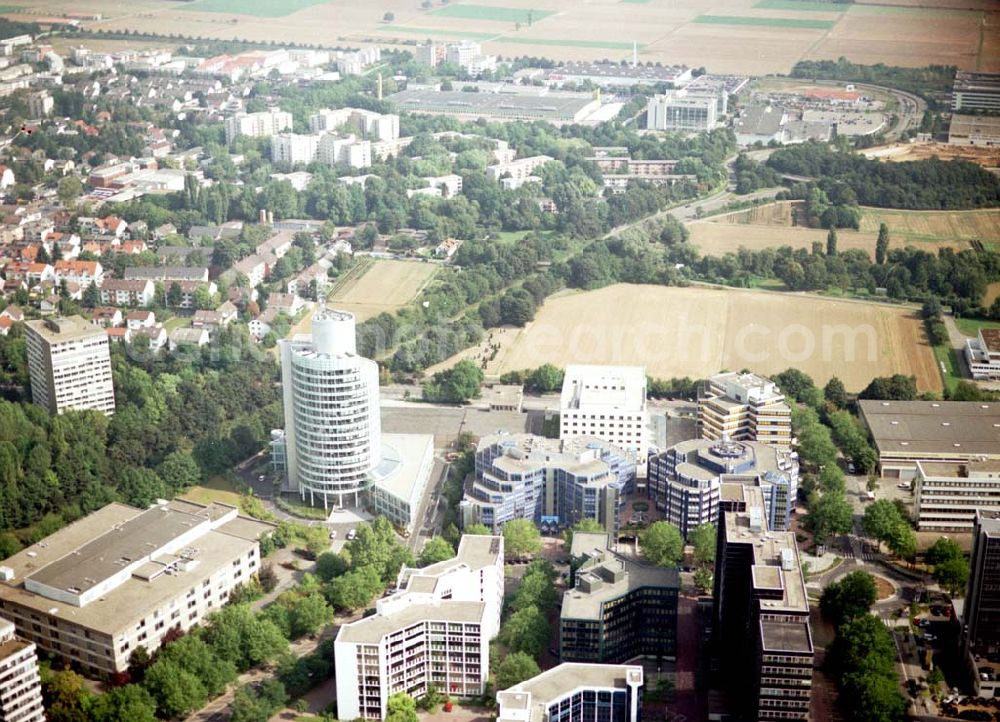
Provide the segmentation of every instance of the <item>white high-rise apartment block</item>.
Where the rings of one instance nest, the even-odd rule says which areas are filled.
[[[370,472],[380,463],[381,451],[378,368],[375,362],[357,355],[354,315],[347,312],[321,308],[312,315],[312,337],[280,341],[285,425],[285,449],[288,486],[311,504],[322,502],[323,506],[358,505],[360,493],[368,486]]]
[[[710,378],[698,400],[698,421],[702,438],[712,440],[755,441],[784,448],[791,447],[791,410],[778,386],[769,379],[752,373],[731,372],[718,374]]]
[[[424,695],[431,684],[442,692],[455,697],[481,696],[489,675],[489,643],[499,632],[504,583],[502,536],[462,536],[456,557],[421,569],[402,568],[395,593],[376,602],[376,614],[342,626],[334,645],[338,712],[340,719],[386,719],[388,697],[402,691],[416,698]]]
[[[22,640],[15,636],[15,625],[0,617],[0,722],[44,722],[45,718],[38,667],[36,648],[33,643]]]
[[[480,43],[470,40],[463,40],[462,42],[448,45],[445,56],[447,62],[462,67],[469,76],[476,77],[486,71],[493,71],[496,67],[496,56],[483,55]]]
[[[272,161],[276,163],[301,164],[310,164],[316,159],[320,137],[316,135],[306,135],[287,133],[283,133],[272,136],[271,141],[271,149]]]
[[[345,125],[350,125],[370,140],[377,141],[396,140],[399,136],[399,116],[395,114],[382,114],[372,111],[347,107],[333,110],[323,109],[310,116],[309,121],[310,130],[314,133],[333,132]]]
[[[27,321],[25,336],[33,402],[56,414],[71,409],[81,410],[92,409],[110,415],[114,413],[115,405],[108,337],[104,329],[94,326],[79,316]]]
[[[648,450],[648,412],[646,400],[647,381],[644,367],[622,367],[587,365],[571,365],[566,368],[560,402],[560,440],[581,436],[594,436],[635,454],[640,476],[645,477],[646,461]]]
[[[224,125],[227,143],[231,143],[237,136],[258,137],[269,137],[286,130],[290,130],[293,124],[292,115],[277,108],[272,108],[266,111],[251,113],[240,112],[225,119]]]
[[[317,160],[328,165],[345,165],[355,168],[366,168],[371,166],[372,162],[371,141],[359,141],[352,135],[343,137],[327,134],[320,136],[317,153]]]

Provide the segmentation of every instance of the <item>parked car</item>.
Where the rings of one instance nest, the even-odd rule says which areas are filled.
[[[334,540],[332,539],[336,539],[337,535],[337,534],[336,530],[334,530],[329,533],[329,539]]]
[[[356,538],[357,534],[357,533],[356,529],[351,528],[348,532],[346,536],[347,540],[352,540]]]

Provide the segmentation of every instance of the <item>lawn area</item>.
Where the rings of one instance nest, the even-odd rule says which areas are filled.
[[[934,347],[934,354],[939,364],[943,364],[944,368],[941,373],[942,379],[946,392],[952,391],[956,385],[958,381],[962,379],[961,368],[957,356],[957,352],[947,343]]]
[[[251,2],[244,0],[198,0],[183,5],[184,11],[227,13],[249,15],[260,17],[283,17],[315,5],[323,4],[329,0],[255,0]]]
[[[596,41],[561,39],[525,38],[514,36],[496,38],[494,42],[525,45],[534,45],[558,47],[570,47],[612,49],[626,49],[631,50],[634,45],[630,42]],[[640,42],[637,49],[641,50],[646,46]]]
[[[756,9],[797,11],[837,13],[844,12],[851,6],[847,3],[822,2],[806,0],[761,0],[753,6]]]
[[[553,14],[553,11],[519,8],[461,4],[449,4],[430,13],[431,15],[474,20],[516,23],[532,23]]]
[[[828,20],[789,18],[771,18],[743,16],[698,15],[693,22],[703,24],[714,24],[784,28],[807,29],[819,29],[826,30],[832,28],[837,21]]]
[[[421,35],[427,37],[441,36],[442,37],[453,37],[469,39],[488,40],[496,37],[496,33],[489,33],[428,28],[387,25],[379,29],[379,34],[388,34],[394,32]]]
[[[957,327],[963,334],[970,337],[976,335],[979,328],[995,329],[1000,328],[1000,321],[996,321],[983,319],[967,318],[956,318],[955,321]]]
[[[216,502],[238,506],[240,501],[241,495],[234,486],[221,477],[214,477],[204,485],[193,487],[183,494],[180,498],[203,504],[208,504]]]
[[[750,282],[751,287],[764,290],[779,291],[786,291],[787,289],[785,285],[780,279],[774,278],[764,278],[754,277]]]
[[[183,327],[187,325],[189,320],[187,317],[179,316],[166,320],[163,325],[168,334],[174,330]]]

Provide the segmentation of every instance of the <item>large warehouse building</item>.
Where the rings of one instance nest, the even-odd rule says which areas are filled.
[[[582,122],[601,107],[601,100],[588,93],[580,93],[545,91],[538,94],[483,92],[442,91],[430,89],[413,89],[399,92],[388,97],[399,109],[417,113],[454,116],[461,119],[472,120],[481,118],[498,121],[522,121],[545,120],[556,124]]]
[[[945,401],[892,401],[864,400],[859,403],[861,415],[868,427],[878,453],[882,477],[912,479],[917,473],[916,462],[949,462],[1000,461],[1000,404],[992,403]]]

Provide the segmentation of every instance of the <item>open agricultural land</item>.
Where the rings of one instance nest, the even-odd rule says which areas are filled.
[[[427,38],[450,40],[467,38],[483,40],[487,51],[509,57],[525,55],[570,60],[629,57],[635,42],[640,60],[708,67],[711,71],[756,74],[788,72],[797,60],[847,57],[856,62],[911,66],[943,64],[987,71],[1000,70],[1000,8],[987,0],[963,0],[958,8],[953,0],[896,0],[892,3],[823,3],[793,0],[650,0],[592,0],[584,4],[573,0],[457,0],[423,9],[411,0],[381,0],[371,3],[337,0],[139,0],[126,4],[113,0],[12,0],[3,9],[23,9],[18,15],[56,15],[66,12],[100,14],[102,19],[85,23],[87,29],[123,30],[213,38],[317,43],[329,46],[359,45],[373,42],[405,48]]]
[[[932,251],[942,247],[966,249],[973,240],[989,245],[1000,243],[1000,210],[950,211],[897,211],[864,207],[860,230],[838,229],[838,247],[841,251],[856,248],[864,250],[873,255],[880,222],[885,222],[890,230],[890,248],[914,245]],[[762,248],[787,246],[810,249],[814,242],[825,243],[827,230],[794,225],[794,203],[786,201],[716,216],[689,224],[692,242],[705,255],[719,255],[738,251],[740,247],[756,250]]]
[[[359,273],[350,273],[346,279],[335,288],[329,299],[329,303],[337,308],[352,312],[361,321],[384,312],[394,312],[412,301],[431,279],[438,269],[437,264],[391,260],[378,260],[362,266]]]
[[[962,159],[979,164],[987,168],[1000,168],[1000,148],[992,147],[951,145],[934,142],[909,142],[873,147],[860,152],[868,158],[892,162],[917,161],[935,157],[943,160]]]
[[[916,376],[920,391],[941,391],[941,379],[931,347],[927,344],[922,323],[913,309],[874,303],[827,299],[806,295],[695,287],[688,288],[619,284],[589,292],[565,292],[549,299],[526,328],[494,331],[481,348],[468,351],[442,365],[447,365],[465,357],[479,362],[490,376],[550,363],[560,366],[572,363],[643,365],[651,376],[663,378],[687,376],[699,379],[722,369],[750,369],[768,375],[795,365],[822,384],[836,374],[852,392],[862,389],[874,377],[899,373]]]

